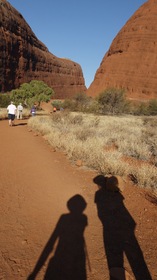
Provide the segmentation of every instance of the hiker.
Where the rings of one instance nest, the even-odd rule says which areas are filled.
[[[9,122],[9,126],[13,126],[14,124],[15,116],[17,108],[16,107],[13,103],[13,102],[12,100],[10,105],[8,105],[7,109]]]
[[[57,111],[56,107],[53,107],[53,112],[56,112]]]
[[[17,119],[22,119],[22,117],[23,107],[21,103],[17,106]]]
[[[36,114],[36,107],[37,106],[33,105],[30,112],[32,116],[35,116]]]

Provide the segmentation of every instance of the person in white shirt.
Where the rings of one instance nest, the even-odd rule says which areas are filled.
[[[16,107],[11,100],[11,104],[7,107],[8,115],[9,122],[9,126],[13,126],[14,124],[15,117],[16,111]]]
[[[23,107],[21,103],[17,106],[17,119],[22,119],[22,117]]]

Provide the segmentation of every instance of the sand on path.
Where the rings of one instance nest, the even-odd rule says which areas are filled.
[[[88,222],[84,232],[82,233],[86,244],[86,267],[84,268],[87,274],[86,279],[91,280],[105,280],[109,279],[109,273],[105,254],[102,225],[98,217],[94,197],[98,187],[93,183],[93,179],[96,175],[96,172],[73,166],[68,160],[64,154],[60,152],[54,152],[53,148],[40,136],[28,129],[27,120],[16,120],[16,125],[10,128],[7,120],[0,122],[0,227],[0,246],[1,250],[0,255],[0,280],[22,280],[27,278],[33,269],[45,245],[53,233],[57,223],[62,215],[68,213],[67,202],[78,194],[86,201],[87,205],[84,214]],[[157,217],[156,206],[146,200],[143,192],[134,188],[127,187],[124,192],[127,207],[136,221],[137,227],[137,235],[148,267],[151,272],[153,280],[157,280],[157,259],[156,255],[157,241],[155,236]],[[35,279],[43,279],[48,263],[54,252],[51,253]],[[130,265],[126,263],[127,268],[131,271]],[[72,248],[71,251],[73,254],[76,248]],[[64,262],[68,264],[68,260],[65,259]],[[72,239],[70,244],[74,244]],[[70,280],[78,279],[76,275],[75,279]]]

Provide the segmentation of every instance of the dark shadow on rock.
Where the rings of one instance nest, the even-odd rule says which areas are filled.
[[[126,208],[124,204],[124,198],[121,192],[117,190],[119,189],[114,190],[111,186],[111,191],[107,186],[107,177],[100,175],[93,179],[93,182],[99,187],[95,194],[95,202],[97,206],[98,216],[103,226],[103,231],[104,245],[109,271],[113,270],[113,268],[124,268],[124,253],[127,258],[133,273],[136,280],[152,280],[151,276],[145,261],[142,251],[136,238],[135,233],[136,224],[129,212]],[[121,274],[121,278],[113,278],[110,274],[110,279],[126,279],[124,269],[123,277]],[[116,177],[112,176],[114,178],[110,181],[115,183]]]
[[[84,231],[88,223],[87,220],[87,216],[82,212],[85,210],[87,203],[81,195],[75,195],[67,201],[67,206],[70,212],[62,215],[61,216],[56,226],[56,227],[46,245],[40,256],[32,273],[27,279],[32,280],[36,278],[36,276],[45,263],[49,255],[53,253],[53,255],[50,259],[45,273],[44,280],[86,280],[86,248],[84,236]]]

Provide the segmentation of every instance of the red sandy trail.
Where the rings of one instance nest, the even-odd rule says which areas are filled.
[[[45,278],[49,280],[105,280],[109,279],[109,272],[104,248],[103,233],[103,227],[101,222],[98,217],[96,204],[94,202],[94,198],[97,187],[92,180],[96,176],[95,172],[74,166],[69,162],[64,154],[60,152],[54,152],[53,150],[44,139],[28,129],[27,120],[16,120],[14,127],[9,127],[8,121],[0,121],[0,250],[0,280],[26,280],[34,268],[45,247],[44,256],[45,262],[40,263],[41,268],[36,277],[37,280],[43,279],[53,254],[58,245],[55,241],[55,235],[59,234],[64,241],[60,253],[62,257],[60,260],[60,271],[64,271],[74,276],[64,279],[60,276],[51,278]],[[156,206],[146,199],[144,191],[138,189],[132,186],[126,186],[123,194],[125,198],[125,204],[136,224],[136,235],[148,269],[152,278],[141,279],[139,280],[157,280],[157,240],[156,236],[157,216],[157,210]],[[72,207],[78,211],[78,197],[85,201],[87,205],[83,213],[78,213],[74,211],[75,216],[70,214],[67,203],[70,199],[73,203]],[[78,250],[83,258],[79,260],[81,274],[73,269],[71,265],[74,257],[71,257],[76,255]],[[125,266],[129,272],[133,275],[131,264],[125,260]],[[84,251],[82,245],[85,240],[86,248]],[[54,250],[47,243],[49,239]],[[84,255],[86,258],[86,267],[84,261]],[[55,230],[57,223],[59,224],[58,228]],[[74,264],[77,271],[78,265]],[[79,226],[75,223],[79,220]],[[72,255],[69,257],[68,252]]]

